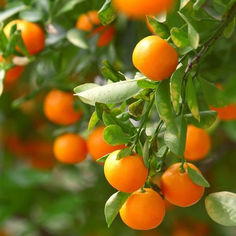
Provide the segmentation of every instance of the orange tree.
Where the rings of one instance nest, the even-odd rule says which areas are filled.
[[[98,1],[72,0],[17,0],[0,2],[0,95],[0,158],[0,227],[9,235],[28,235],[35,233],[43,235],[150,235],[176,235],[182,232],[205,235],[230,235],[220,225],[235,226],[236,202],[233,166],[235,162],[236,114],[235,51],[235,27],[236,4],[234,0],[147,0],[143,1],[103,0]],[[125,227],[120,220],[107,230],[104,221],[110,227],[119,212]],[[158,230],[140,234],[133,230],[152,230],[158,226]],[[105,221],[102,216],[105,198],[109,198],[105,204]],[[202,221],[209,222],[209,216],[213,221],[206,226]],[[14,221],[22,226],[19,231]]]

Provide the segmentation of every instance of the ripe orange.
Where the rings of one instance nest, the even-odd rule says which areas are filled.
[[[92,132],[89,136],[87,141],[88,149],[89,154],[90,154],[95,161],[100,158],[110,153],[123,148],[126,146],[124,145],[119,145],[113,146],[109,144],[104,140],[103,136],[103,132],[105,127],[99,127],[92,131]]]
[[[79,163],[85,159],[87,154],[87,150],[86,141],[80,136],[76,134],[68,133],[70,134],[64,134],[56,138],[53,149],[54,149],[54,154],[57,159],[61,162],[69,164]]]
[[[97,11],[94,10],[90,11],[86,14],[83,14],[77,18],[76,28],[87,32],[91,32],[89,36],[90,37],[96,35],[94,34],[98,34],[99,35],[97,44],[100,48],[101,47],[108,45],[112,40],[115,33],[115,28],[112,26],[101,26],[100,20],[99,20]]]
[[[146,37],[139,42],[136,46],[133,52],[133,63],[136,68],[147,77],[152,80],[157,81],[166,79],[171,76],[171,75],[175,70],[178,64],[178,55],[175,49],[167,42],[158,36],[154,35]]]
[[[65,92],[58,90],[54,89],[49,92],[46,97],[44,101],[44,112],[47,118],[51,121],[57,124],[64,125],[69,125],[74,123],[78,121],[82,115],[82,114],[81,110],[77,111],[74,110],[74,98],[73,94],[69,92]]]
[[[45,35],[41,27],[34,23],[23,20],[13,20],[6,25],[4,29],[5,34],[9,37],[11,29],[11,28],[13,25],[17,25],[17,29],[20,30],[21,30],[21,35],[27,49],[30,55],[33,55],[42,51],[45,45]]]
[[[172,6],[174,2],[174,0],[128,0],[130,1],[122,0],[113,0],[113,3],[116,9],[120,11],[129,17],[134,18],[140,18],[145,16],[146,15],[155,15],[167,10],[169,10]]]
[[[135,191],[142,187],[144,185],[148,175],[148,170],[144,165],[142,157],[141,157],[137,154],[124,157],[123,158],[119,160],[117,159],[117,155],[120,151],[115,151],[109,155],[105,162],[104,169],[104,173],[107,180],[113,187],[122,192],[126,192],[130,193]]]
[[[186,160],[195,161],[203,159],[207,155],[210,150],[211,146],[211,141],[210,137],[206,131],[204,129],[198,128],[192,125],[188,125],[187,132],[186,143],[184,155],[186,159]]]
[[[187,165],[185,164],[184,166],[185,172],[183,173],[180,172],[180,167],[181,163],[177,163],[172,165],[163,173],[161,180],[161,188],[164,195],[167,200],[171,203],[178,206],[185,207],[191,206],[200,200],[204,192],[204,187],[199,186],[194,183],[190,178],[187,172]],[[199,169],[195,166],[192,164],[188,163],[189,166],[194,169],[200,173]]]
[[[5,86],[6,85],[11,85],[22,75],[24,71],[24,67],[22,66],[14,66],[13,68],[9,69],[6,73],[4,81]],[[3,59],[1,55],[0,56],[0,62],[3,62]]]
[[[144,189],[145,192],[139,191],[132,193],[120,210],[120,215],[123,222],[131,228],[137,230],[149,230],[154,228],[158,226],[162,221],[165,215],[165,205],[163,200],[158,193],[153,190],[149,188]]]

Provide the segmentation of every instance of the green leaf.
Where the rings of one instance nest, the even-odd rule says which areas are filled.
[[[140,88],[147,89],[156,89],[158,85],[158,83],[156,83],[156,82],[145,79],[146,80],[139,80],[137,83]]]
[[[4,87],[4,82],[5,74],[5,70],[0,70],[0,95],[1,97]]]
[[[116,119],[115,120],[112,114],[105,111],[103,113],[103,117],[102,118],[105,125],[108,126],[113,124],[117,124]]]
[[[168,38],[170,34],[168,26],[164,25],[166,24],[161,23],[154,18],[156,17],[151,16],[147,16],[147,20],[155,34],[161,37],[162,38],[166,39]]]
[[[174,115],[172,111],[172,107],[170,97],[170,91],[169,80],[163,80],[165,81],[161,81],[157,89],[156,90],[156,104],[158,112],[160,117],[165,123],[168,129],[176,130],[174,131],[177,132],[177,129],[174,120],[175,119]]]
[[[77,29],[72,29],[67,32],[67,39],[74,45],[80,48],[84,49],[88,49],[88,45],[86,36],[85,32],[82,31]]]
[[[122,144],[127,143],[131,140],[130,139],[123,131],[120,126],[116,125],[108,125],[104,130],[103,135],[104,139],[108,144],[113,145],[118,145]]]
[[[188,124],[192,124],[197,127],[201,128],[206,129],[210,128],[215,122],[217,117],[217,112],[213,111],[202,111],[199,113],[200,117],[200,122],[199,122],[194,118],[192,114],[185,114],[184,117],[186,120]]]
[[[224,33],[224,35],[227,39],[231,37],[234,31],[235,27],[236,17],[233,18],[233,19],[225,29],[223,33]]]
[[[187,81],[186,92],[187,103],[190,110],[194,117],[200,122],[200,117],[198,105],[196,93],[193,82],[191,77],[188,77]]]
[[[89,132],[90,131],[95,127],[99,120],[99,119],[97,115],[96,111],[94,111],[89,121],[88,128]]]
[[[103,25],[107,25],[113,22],[115,19],[117,15],[115,10],[112,7],[111,0],[106,0],[101,9],[99,10],[98,15],[98,16],[100,20]]]
[[[117,192],[111,196],[108,200],[105,205],[105,211],[104,209],[105,215],[105,216],[108,227],[110,227],[115,218],[119,212],[119,211],[123,204],[124,204],[131,194],[129,193]]]
[[[0,22],[2,22],[7,19],[19,12],[24,10],[28,7],[22,3],[18,3],[17,5],[11,8],[7,9],[0,13]]]
[[[148,168],[149,168],[149,160],[150,154],[149,156],[150,143],[148,139],[147,138],[145,142],[142,150],[143,156],[144,165]]]
[[[165,143],[170,149],[174,154],[183,156],[182,155],[184,154],[186,139],[187,128],[187,124],[185,120],[182,116],[179,117],[175,119],[177,120],[174,121],[177,126],[177,130],[172,128],[167,128],[167,129],[164,135],[164,139]]]
[[[126,79],[124,75],[120,72],[119,71],[117,72],[109,62],[105,60],[103,63],[105,65],[101,68],[101,72],[102,74],[105,78],[110,80],[114,82],[123,81],[127,80]]]
[[[180,103],[182,87],[182,79],[184,71],[184,67],[182,66],[181,66],[173,73],[170,79],[170,91],[171,99],[174,109],[177,115],[179,113]]]
[[[215,107],[225,107],[223,106],[227,105],[226,100],[224,97],[224,93],[221,89],[217,88],[217,86],[212,83],[209,82],[201,78],[199,78],[203,93],[207,103]]]
[[[203,187],[210,187],[210,185],[207,180],[203,177],[201,173],[200,173],[194,169],[188,166],[187,168],[188,174],[191,180],[196,184]]]
[[[130,105],[129,105],[128,109],[130,114],[135,117],[140,117],[142,115],[145,102],[141,99],[139,99],[139,100],[135,102]]]
[[[194,28],[190,22],[187,17],[180,12],[178,12],[179,14],[187,24],[188,26],[188,36],[190,43],[193,48],[193,49],[197,49],[199,45],[199,42],[200,38],[198,33],[195,28]]]
[[[108,158],[109,154],[107,154],[102,157],[96,160],[96,162],[101,163],[105,163],[106,159]]]
[[[225,191],[223,192],[218,192],[210,194],[206,197],[205,202],[205,206],[208,214],[211,218],[213,220],[219,224],[226,226],[236,226],[236,194],[231,192],[227,192]]]
[[[99,103],[95,103],[95,108],[97,115],[97,116],[102,122],[103,116],[103,111],[106,111],[104,110],[108,111],[109,109],[105,104]]]
[[[189,41],[187,33],[186,34],[183,30],[176,27],[173,27],[171,30],[171,38],[175,45],[179,48],[184,48],[190,46],[190,41]]]
[[[120,103],[130,98],[136,94],[141,90],[138,86],[137,84],[137,80],[126,80],[128,81],[123,81],[115,83],[111,83],[106,85],[93,88],[87,90],[82,92],[76,93],[76,94],[83,102],[94,106],[96,102],[107,104],[115,104]]]
[[[194,11],[195,10],[199,10],[203,5],[206,1],[207,0],[196,0],[196,1],[193,6]]]
[[[130,147],[126,147],[128,148],[125,148],[119,151],[118,155],[117,153],[117,158],[118,160],[123,158],[124,157],[128,156],[132,154],[132,148]]]
[[[184,8],[190,1],[191,0],[180,0],[180,10]]]
[[[75,88],[74,87],[74,92],[77,93],[79,93],[87,90],[92,88],[99,87],[99,85],[98,84],[90,83],[86,83],[81,85],[80,85]]]

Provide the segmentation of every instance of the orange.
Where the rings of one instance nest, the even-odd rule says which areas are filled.
[[[64,134],[56,138],[53,149],[54,149],[54,154],[57,159],[61,162],[68,164],[73,164],[78,163],[82,161],[86,158],[87,153],[87,149],[86,142],[82,137],[76,134],[70,133],[66,134]]]
[[[90,37],[95,35],[98,34],[98,40],[97,44],[100,48],[101,47],[108,45],[112,40],[115,33],[115,28],[112,26],[101,26],[100,20],[99,20],[97,11],[93,10],[85,14],[80,15],[77,20],[76,27],[77,28],[83,31],[90,32],[91,32],[89,36]]]
[[[185,172],[181,173],[180,171],[180,167],[181,163],[178,163],[171,165],[163,174],[161,178],[161,188],[164,195],[167,200],[171,203],[178,206],[185,207],[191,206],[200,200],[204,192],[204,187],[202,187],[194,183],[190,178],[187,172],[187,165],[185,164],[184,166]],[[189,166],[194,169],[200,173],[200,172],[197,167],[192,164],[188,163]]]
[[[204,129],[198,128],[192,125],[188,125],[187,132],[186,143],[184,155],[186,159],[187,160],[191,161],[195,161],[200,160],[206,157],[206,156],[210,150],[211,146],[211,140],[209,135]]]
[[[145,188],[144,191],[145,192],[139,191],[134,192],[127,200],[120,210],[120,215],[123,222],[131,228],[137,230],[149,230],[154,228],[158,226],[162,222],[165,215],[165,205],[163,200],[158,193],[153,190],[149,188]]]
[[[99,38],[98,39],[97,45],[100,47],[102,47],[108,45],[112,40],[115,33],[115,28],[112,26],[100,26],[96,28],[91,34],[91,36],[96,34],[100,34]]]
[[[25,45],[30,55],[34,55],[34,54],[38,53],[44,49],[45,43],[45,35],[43,31],[40,26],[34,23],[23,20],[13,20],[6,25],[4,29],[5,34],[9,37],[11,29],[11,28],[13,25],[17,25],[17,29],[21,31],[21,35]]]
[[[5,8],[6,4],[6,1],[4,0],[0,0],[0,7]]]
[[[110,153],[123,148],[126,146],[124,145],[117,145],[113,146],[109,144],[104,140],[103,136],[103,132],[105,127],[99,127],[92,131],[92,132],[89,136],[87,141],[88,149],[89,154],[90,154],[95,161],[100,158]]]
[[[93,11],[89,11],[87,14],[83,14],[79,16],[77,20],[76,27],[77,28],[81,30],[86,31],[88,32],[93,30],[94,26],[99,25],[100,25],[100,21],[98,17],[98,14],[96,10],[91,10]]]
[[[109,155],[105,162],[104,169],[104,173],[107,180],[113,187],[122,192],[126,192],[130,193],[135,191],[142,187],[144,185],[148,175],[148,170],[145,166],[142,157],[141,157],[137,154],[132,155],[124,157],[119,160],[117,159],[117,155],[120,151],[115,151]]]
[[[4,81],[4,84],[9,85],[13,84],[23,73],[24,71],[24,67],[22,66],[14,66],[13,68],[9,69],[6,73]],[[3,62],[3,59],[1,55],[0,56],[0,62]]]
[[[155,35],[146,37],[139,42],[134,49],[132,57],[134,66],[142,73],[147,77],[152,80],[157,81],[166,79],[171,76],[171,75],[175,70],[178,64],[178,55],[175,49],[167,42],[158,36]]]
[[[76,122],[81,118],[82,114],[81,110],[77,111],[74,110],[74,98],[73,94],[69,92],[65,92],[58,90],[54,89],[49,92],[46,97],[44,101],[44,112],[47,118],[51,121],[57,124],[64,125],[68,125],[72,124]]]
[[[217,107],[212,107],[210,108],[218,113],[218,117],[223,121],[227,121],[236,120],[236,104],[230,104],[224,107],[216,108]]]
[[[167,10],[169,10],[172,6],[174,2],[174,0],[128,0],[130,1],[122,0],[113,0],[113,4],[117,10],[132,18],[140,18],[145,16],[146,15],[155,15]]]

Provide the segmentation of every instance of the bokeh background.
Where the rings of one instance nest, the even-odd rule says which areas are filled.
[[[74,87],[85,82],[95,81],[101,84],[105,83],[100,71],[104,58],[117,68],[131,77],[135,72],[131,58],[132,52],[135,45],[141,38],[150,34],[145,22],[128,20],[122,16],[117,19],[114,24],[116,31],[114,39],[108,46],[100,48],[95,46],[96,37],[89,40],[90,46],[89,50],[83,50],[71,44],[66,37],[66,32],[74,27],[79,15],[93,9],[99,9],[105,1],[99,0],[74,1],[73,7],[63,13],[59,12],[67,2],[62,0],[14,0],[10,1],[1,1],[1,9],[0,16],[9,9],[16,7],[22,4],[28,7],[3,21],[4,25],[12,19],[20,18],[39,23],[46,32],[46,47],[25,70],[20,79],[10,86],[5,88],[0,100],[0,236],[12,236],[76,236],[136,236],[163,236],[232,236],[236,235],[236,228],[221,226],[215,223],[208,217],[204,205],[204,198],[194,206],[187,208],[174,207],[167,203],[167,211],[165,219],[158,229],[148,232],[140,232],[132,230],[125,226],[118,217],[108,230],[104,216],[104,205],[109,196],[116,191],[105,180],[103,172],[103,166],[96,163],[88,156],[83,163],[76,165],[64,165],[56,161],[53,156],[52,147],[53,140],[60,134],[71,131],[80,133],[85,139],[88,135],[87,127],[89,118],[93,112],[93,108],[80,104],[84,112],[83,118],[76,124],[69,126],[62,126],[56,125],[47,120],[43,112],[43,101],[45,96],[50,89],[55,88],[72,91]],[[218,120],[211,131],[213,147],[207,158],[197,164],[211,184],[205,194],[225,190],[235,192],[236,168],[236,121],[222,122]],[[201,70],[210,81],[223,84],[230,77],[235,76],[236,34],[234,33],[230,40],[222,37],[203,61]],[[220,14],[223,1],[208,1],[215,6],[215,11]],[[169,156],[167,161],[172,162],[175,157]]]

